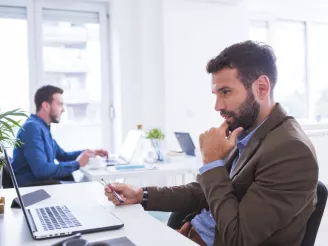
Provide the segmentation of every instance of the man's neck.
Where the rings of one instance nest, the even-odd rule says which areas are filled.
[[[256,120],[254,124],[247,132],[251,132],[257,127],[266,119],[267,119],[275,107],[277,105],[274,103],[271,104],[264,107],[262,107]]]
[[[36,115],[46,122],[49,126],[51,122],[50,121],[49,117],[45,114],[41,112],[37,112]]]

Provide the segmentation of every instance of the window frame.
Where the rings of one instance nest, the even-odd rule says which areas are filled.
[[[313,90],[313,86],[310,85],[315,83],[311,77],[311,69],[310,63],[312,58],[310,54],[311,54],[311,37],[312,29],[314,24],[324,24],[328,26],[328,17],[323,15],[302,14],[298,13],[289,14],[285,13],[273,13],[255,12],[251,11],[251,16],[249,19],[249,29],[251,26],[252,21],[267,22],[268,30],[268,39],[271,46],[275,48],[274,36],[276,31],[276,23],[279,21],[284,21],[299,22],[304,23],[305,27],[305,70],[306,82],[307,98],[307,111],[308,119],[297,119],[303,128],[303,129],[311,131],[314,130],[324,130],[328,129],[328,123],[320,122],[315,123],[315,103]]]
[[[111,119],[109,112],[114,103],[113,98],[112,82],[110,78],[111,70],[111,61],[109,55],[109,43],[110,39],[109,30],[109,2],[106,0],[88,0],[84,1],[78,0],[72,0],[69,4],[65,1],[57,0],[2,0],[0,5],[4,6],[21,7],[26,8],[27,20],[28,60],[29,82],[29,112],[35,112],[34,99],[34,94],[37,89],[43,85],[43,58],[42,53],[43,49],[42,34],[42,8],[50,8],[62,10],[69,10],[95,12],[99,14],[101,58],[101,94],[102,98],[101,105],[101,131],[102,133],[101,146],[106,149],[114,149],[115,138],[114,129],[114,119]]]

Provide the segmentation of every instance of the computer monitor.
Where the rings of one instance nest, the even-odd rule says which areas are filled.
[[[185,152],[186,155],[195,156],[195,146],[193,142],[189,133],[185,132],[175,132],[175,135],[178,141],[183,152]]]

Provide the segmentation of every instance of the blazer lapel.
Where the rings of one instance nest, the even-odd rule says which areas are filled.
[[[239,172],[254,154],[259,147],[261,142],[254,136],[253,136],[240,156],[237,161],[234,168],[231,171],[230,176],[232,180]]]
[[[229,174],[233,163],[233,162],[238,155],[239,153],[237,147],[235,147],[225,159],[225,166],[228,172]]]
[[[240,171],[246,164],[255,153],[260,146],[262,141],[269,132],[279,125],[283,123],[286,118],[287,113],[286,112],[280,105],[278,102],[275,107],[264,123],[257,130],[251,138],[245,148],[243,152],[237,161],[236,165],[235,166],[230,175],[231,179],[233,179]]]

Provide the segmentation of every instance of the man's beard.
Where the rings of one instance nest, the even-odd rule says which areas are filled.
[[[53,112],[51,110],[49,117],[50,117],[51,123],[59,123],[59,119],[57,119],[57,118]]]
[[[231,111],[222,110],[220,111],[221,115],[228,117],[233,117],[234,120],[231,122],[227,122],[229,126],[229,131],[233,131],[239,127],[241,127],[246,131],[252,127],[258,116],[260,108],[260,106],[256,101],[254,96],[251,90],[249,88],[248,92],[247,97],[240,107],[239,108],[239,115],[237,116],[235,112]]]

